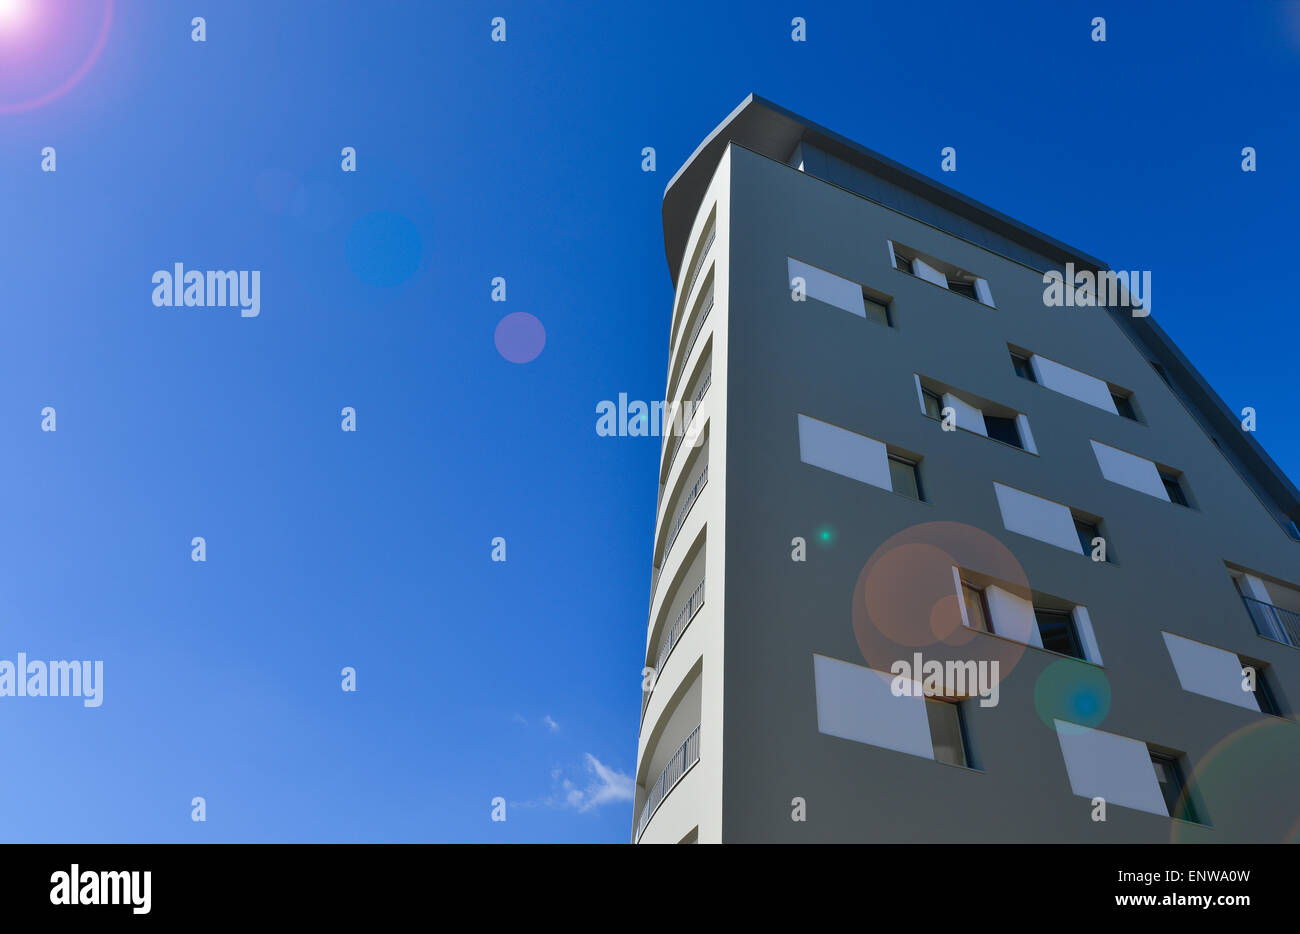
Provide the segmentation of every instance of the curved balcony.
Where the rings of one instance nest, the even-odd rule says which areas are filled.
[[[700,759],[700,726],[696,725],[685,741],[674,753],[650,788],[636,827],[635,839],[639,841],[655,812],[672,790]]]
[[[683,350],[676,355],[672,373],[668,385],[668,398],[673,395],[682,376],[685,367],[714,306],[715,298],[711,284],[709,290],[704,298],[699,310],[695,313],[693,318],[694,322]]]
[[[698,500],[708,480],[708,465],[707,460],[695,482],[687,492],[678,508],[668,532],[665,545],[658,564],[654,568],[652,576],[651,600],[653,604],[654,597],[661,571],[665,567],[672,548],[682,527],[692,508]]]
[[[686,417],[684,424],[680,424],[680,419],[675,412],[670,427],[665,427],[665,450],[661,466],[660,483],[660,493],[661,497],[668,475],[685,439],[691,437],[691,429],[695,426],[698,419],[700,406],[711,385],[711,364],[706,370],[690,399],[690,410]]]
[[[716,237],[716,226],[711,223],[689,275],[685,290],[685,294],[689,296],[693,288]]]
[[[704,605],[705,589],[705,578],[701,577],[684,606],[679,611],[672,624],[660,639],[658,650],[654,655],[655,684],[647,691],[643,691],[643,701],[641,707],[642,720],[665,664],[674,649],[680,642],[687,628]]]
[[[699,476],[687,494],[676,515],[667,537],[663,555],[662,565],[669,555],[684,522],[691,509],[698,500],[700,495],[708,480],[708,466],[706,462]]]
[[[691,298],[694,288],[705,265],[716,237],[716,217],[710,216],[707,229],[693,258],[691,268],[682,281],[676,294],[672,318],[670,325],[670,352],[676,337],[680,319]]]

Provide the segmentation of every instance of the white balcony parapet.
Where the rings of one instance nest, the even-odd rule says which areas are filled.
[[[698,724],[682,745],[672,756],[652,786],[639,818],[636,833],[636,841],[640,839],[651,818],[659,806],[675,786],[700,759],[700,728]]]
[[[655,664],[655,672],[656,680],[671,652],[681,640],[686,629],[704,604],[705,590],[705,579],[702,578],[686,604],[681,610],[662,640]],[[644,692],[641,713],[642,719],[654,689],[653,685],[649,691]]]

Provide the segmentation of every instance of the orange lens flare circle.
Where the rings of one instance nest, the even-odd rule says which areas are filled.
[[[1005,679],[1026,652],[1023,643],[982,634],[964,624],[961,593],[953,569],[1022,594],[1029,594],[1027,575],[1010,550],[988,532],[957,522],[933,522],[912,526],[890,537],[869,558],[858,578],[853,595],[852,622],[857,643],[868,666],[886,673],[897,660],[910,660],[918,650],[926,659],[959,661],[973,658],[999,662],[999,680]]]

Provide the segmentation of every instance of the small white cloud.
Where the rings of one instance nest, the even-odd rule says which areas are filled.
[[[585,790],[574,789],[566,779],[565,785],[569,788],[566,798],[566,803],[580,811],[585,812],[611,802],[634,800],[635,786],[632,778],[605,765],[588,752],[585,756],[585,766],[592,779]]]
[[[559,724],[549,715],[545,715],[543,718],[543,723],[553,732],[559,731]]]
[[[519,803],[519,807],[571,808],[580,812],[588,812],[608,803],[635,800],[635,784],[633,778],[603,764],[588,752],[584,757],[584,765],[589,777],[585,788],[564,776],[562,768],[551,769],[552,789],[550,794],[541,798]]]

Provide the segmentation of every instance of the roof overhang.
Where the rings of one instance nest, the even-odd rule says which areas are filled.
[[[671,179],[664,192],[662,213],[666,257],[675,288],[689,234],[708,186],[729,143],[733,143],[784,164],[798,144],[803,141],[1047,257],[1063,264],[1071,261],[1078,267],[1105,268],[1101,261],[1060,242],[907,167],[753,94],[749,96],[707,137]]]

